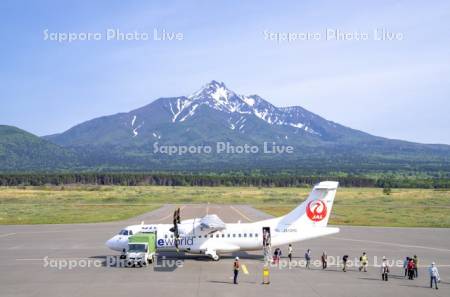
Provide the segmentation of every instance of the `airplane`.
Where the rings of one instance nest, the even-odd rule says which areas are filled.
[[[220,254],[244,251],[262,250],[267,247],[274,247],[318,237],[339,233],[339,228],[327,226],[339,182],[331,181],[324,181],[315,185],[306,200],[290,212],[283,216],[250,223],[224,223],[216,214],[210,214],[203,217],[179,221],[179,209],[174,212],[174,224],[144,224],[127,226],[116,235],[106,241],[106,246],[115,251],[126,251],[128,247],[128,237],[140,232],[156,232],[156,245],[157,251],[181,251],[192,254],[200,254],[207,255],[215,261],[219,260]]]

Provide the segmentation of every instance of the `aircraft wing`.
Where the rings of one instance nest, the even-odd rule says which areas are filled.
[[[207,230],[211,232],[219,231],[224,229],[226,228],[226,224],[216,215],[214,214],[210,214],[212,215],[207,215],[200,219],[200,225],[202,229],[203,230]]]

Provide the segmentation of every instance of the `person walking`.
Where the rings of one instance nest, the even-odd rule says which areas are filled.
[[[327,255],[325,251],[324,251],[321,257],[322,264],[322,268],[325,269],[327,268]]]
[[[415,255],[413,256],[414,268],[414,277],[417,278],[418,276],[418,260],[419,262],[417,255]]]
[[[382,261],[381,268],[382,280],[384,281],[388,281],[388,275],[390,271],[389,268],[387,260],[384,256]]]
[[[368,258],[366,254],[366,252],[363,252],[362,256],[360,258],[360,264],[359,271],[362,271],[367,272]]]
[[[281,250],[278,248],[277,247],[274,251],[273,259],[273,263],[278,264],[279,264],[280,254],[281,256]]]
[[[263,246],[265,247],[269,245],[268,242],[268,232],[265,230],[263,230]]]
[[[268,230],[263,230],[263,244],[266,248],[267,247],[271,246],[271,239],[270,232],[266,231]]]
[[[288,249],[288,254],[289,262],[293,261],[292,260],[292,255],[293,251],[292,244],[289,244]]]
[[[409,260],[407,268],[408,272],[408,278],[409,280],[413,280],[414,278],[414,262],[412,258],[409,259],[411,260]]]
[[[434,261],[433,263],[432,261],[430,268],[429,266],[430,282],[430,288],[433,288],[433,282],[434,282],[436,290],[438,289],[437,283],[440,282],[440,276],[437,268]]]
[[[273,261],[274,264],[279,264],[279,261],[282,253],[280,248],[277,247],[274,252]]]
[[[404,275],[405,279],[408,275],[408,267],[407,269],[409,261],[410,258],[408,257],[406,257],[403,263],[404,273]]]
[[[239,257],[236,257],[233,265],[234,279],[234,284],[238,284],[237,279],[238,281],[238,276],[240,268],[240,266]]]
[[[311,254],[311,250],[309,248],[305,254],[306,266],[307,269],[310,269]]]
[[[348,257],[349,257],[348,255],[344,255],[343,258],[343,271],[346,272],[347,270],[347,265]]]

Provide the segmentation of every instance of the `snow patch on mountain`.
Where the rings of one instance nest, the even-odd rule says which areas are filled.
[[[169,103],[171,112],[172,112],[173,117],[172,118],[172,122],[176,122],[177,119],[182,112],[191,105],[192,102],[188,100],[183,100],[180,98],[178,98],[176,102],[176,106],[175,107],[171,104],[173,103]]]
[[[142,126],[139,126],[133,129],[133,135],[134,137],[138,136],[138,129]]]
[[[161,139],[161,134],[158,132],[156,131],[152,133],[153,137],[158,138],[156,139]]]
[[[250,106],[254,106],[256,102],[255,99],[249,97],[243,96],[242,99],[246,104]]]
[[[194,104],[196,105],[193,105],[192,109],[190,109],[189,113],[180,119],[180,122],[183,122],[184,121],[189,117],[193,116],[195,114],[195,110],[198,108],[199,104]]]
[[[225,88],[221,86],[222,87],[218,87],[211,95],[211,97],[218,101],[228,102],[228,92]]]
[[[136,119],[137,121],[137,117],[138,116],[134,115],[131,122],[132,132],[132,136],[134,137],[138,136],[139,133],[138,130],[139,129],[143,126],[144,122],[143,122],[137,126],[135,128]]]
[[[269,114],[267,109],[263,111],[260,111],[255,109],[254,112],[255,115],[261,119],[269,123],[270,124],[272,124],[271,118],[267,116],[269,115],[267,114]]]
[[[304,127],[305,125],[301,123],[295,123],[297,124],[290,123],[289,125],[293,127],[298,128],[300,129]]]

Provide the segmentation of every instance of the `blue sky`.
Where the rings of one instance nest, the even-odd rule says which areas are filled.
[[[450,33],[450,3],[446,1],[340,1],[260,1],[24,1],[0,1],[0,124],[14,125],[38,135],[61,132],[81,122],[99,116],[128,111],[146,104],[159,97],[188,95],[212,79],[222,81],[231,89],[242,94],[257,94],[278,106],[300,105],[330,120],[380,136],[429,143],[450,143]],[[62,42],[44,40],[45,29],[53,33],[76,32],[101,32],[101,40]],[[321,40],[277,41],[265,39],[264,31],[287,33],[322,33]],[[123,32],[143,32],[150,34],[150,40],[124,41],[104,40],[106,29],[118,29]],[[370,34],[368,40],[325,40],[326,29]],[[153,41],[153,29],[183,33],[183,41]],[[377,28],[400,34],[401,40],[373,40],[373,31]]]

